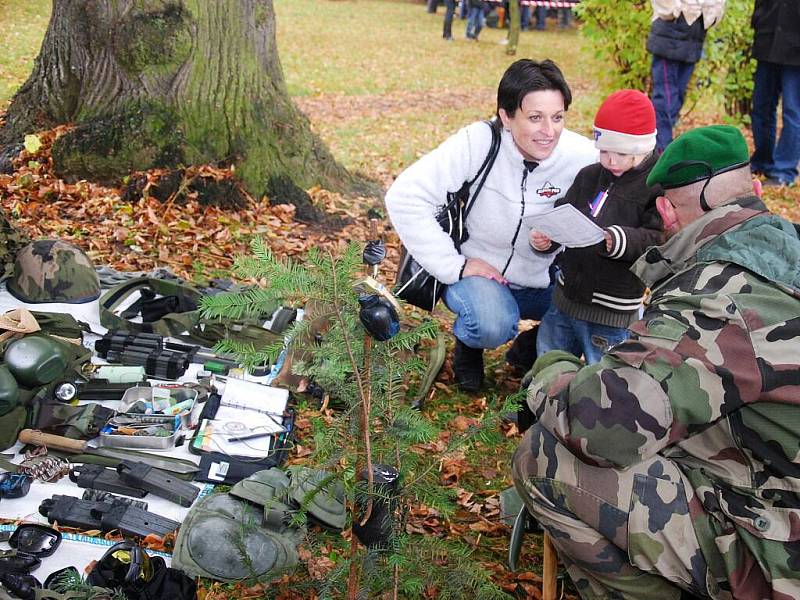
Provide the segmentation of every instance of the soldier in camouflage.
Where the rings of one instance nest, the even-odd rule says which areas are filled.
[[[642,319],[632,326],[632,338],[610,349],[600,363],[582,368],[575,357],[559,352],[543,354],[535,363],[526,402],[539,420],[527,432],[513,459],[513,479],[531,514],[545,527],[583,599],[645,599],[714,598],[743,600],[800,598],[800,239],[794,225],[770,213],[752,190],[747,146],[737,128],[714,126],[689,131],[669,145],[648,178],[648,185],[661,183],[666,192],[657,202],[669,240],[662,246],[649,249],[632,268],[652,291]]]
[[[67,303],[74,304],[90,302],[98,298],[100,294],[100,286],[98,276],[90,259],[80,248],[63,241],[51,239],[41,239],[29,243],[17,252],[13,272],[6,285],[8,291],[19,300],[28,303]]]

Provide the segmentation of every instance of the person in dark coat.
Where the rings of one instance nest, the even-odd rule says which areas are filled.
[[[657,135],[656,148],[660,153],[672,141],[673,130],[684,102],[687,87],[696,63],[700,59],[707,30],[721,18],[726,0],[652,0],[653,19],[646,46],[652,57],[652,101],[656,111],[657,123]]]
[[[445,13],[443,27],[443,38],[447,41],[453,41],[452,30],[452,24],[456,7],[456,0],[445,0]]]
[[[766,175],[764,184],[769,186],[790,185],[797,180],[800,157],[800,3],[796,0],[756,0],[751,22],[754,30],[753,56],[758,61],[754,79],[753,104],[751,118],[755,151],[752,157],[752,167],[754,171]],[[777,104],[782,97],[782,131],[776,145]]]

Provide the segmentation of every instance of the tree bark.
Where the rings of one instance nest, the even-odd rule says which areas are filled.
[[[516,56],[520,32],[520,8],[518,2],[514,0],[509,1],[509,22],[508,43],[506,49],[506,54],[512,56]]]
[[[50,24],[31,76],[15,96],[9,108],[5,127],[0,132],[0,144],[18,143],[24,134],[64,123],[74,123],[77,127],[57,140],[52,153],[57,172],[67,177],[113,182],[135,170],[203,163],[234,164],[238,178],[253,195],[296,192],[318,184],[328,189],[346,191],[359,185],[335,160],[288,96],[276,45],[275,14],[270,0],[54,0]]]

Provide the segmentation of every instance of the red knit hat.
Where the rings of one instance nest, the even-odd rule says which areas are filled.
[[[613,93],[601,104],[594,121],[594,136],[596,148],[623,154],[645,154],[651,152],[656,146],[656,120],[655,111],[651,101],[643,92],[630,89],[624,89]]]

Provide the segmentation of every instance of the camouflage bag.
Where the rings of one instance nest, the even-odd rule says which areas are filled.
[[[101,430],[115,414],[114,410],[95,403],[75,406],[46,399],[38,403],[36,421],[32,428],[74,439],[87,440],[97,436]]]

